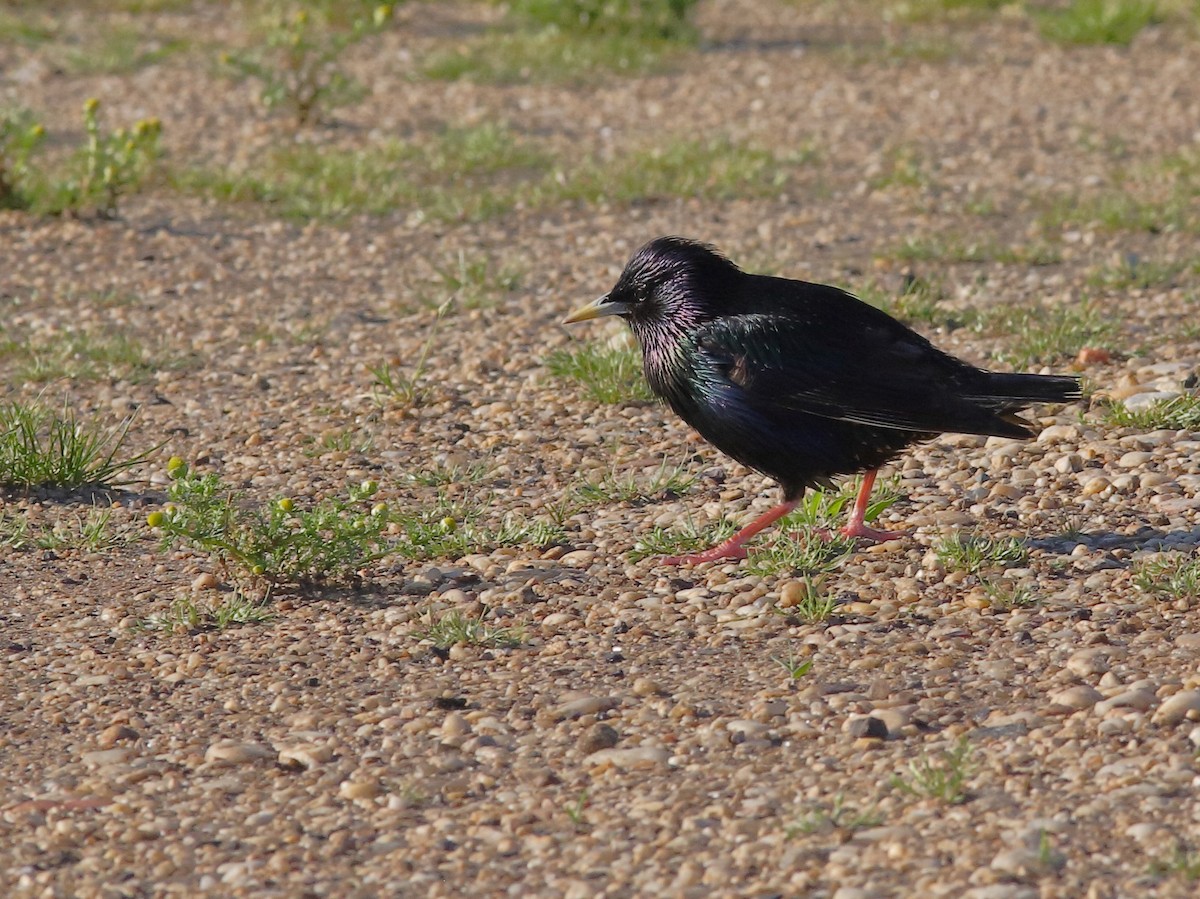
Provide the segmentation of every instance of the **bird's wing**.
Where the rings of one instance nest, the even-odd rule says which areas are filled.
[[[802,322],[789,315],[753,314],[724,317],[707,325],[696,334],[696,349],[731,385],[738,387],[750,404],[760,409],[792,410],[864,425],[919,432],[955,431],[991,414],[970,401],[967,383],[974,370],[937,349],[925,339],[896,322],[882,319],[857,323],[853,329],[838,328],[836,322]]]

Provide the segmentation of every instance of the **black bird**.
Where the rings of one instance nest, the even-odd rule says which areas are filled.
[[[1036,402],[1066,402],[1081,396],[1076,377],[985,371],[947,354],[895,319],[834,286],[745,273],[709,245],[678,237],[660,237],[638,249],[609,293],[574,312],[564,324],[617,314],[627,321],[641,347],[645,374],[652,391],[719,450],[781,483],[784,501],[708,552],[665,559],[667,565],[746,558],[745,542],[792,510],[809,486],[828,486],[835,475],[867,472],[843,535],[878,540],[899,536],[865,526],[864,515],[878,468],[911,444],[947,432],[1026,438],[1036,435],[1033,425],[1014,414]]]

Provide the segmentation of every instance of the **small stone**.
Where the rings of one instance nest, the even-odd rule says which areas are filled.
[[[597,714],[615,708],[620,702],[614,697],[575,694],[565,697],[553,711],[554,716],[560,720],[576,718],[586,715]]]
[[[446,717],[443,721],[441,729],[443,738],[452,740],[456,739],[460,739],[471,733],[471,725],[461,713],[452,711]]]
[[[583,754],[589,755],[596,752],[614,747],[619,741],[619,734],[612,726],[602,723],[598,723],[588,728],[578,741],[577,747]]]
[[[1144,843],[1153,840],[1161,829],[1159,825],[1153,823],[1145,822],[1131,825],[1125,829],[1125,835],[1140,843]]]
[[[883,723],[889,736],[899,735],[903,728],[912,723],[914,706],[898,707],[878,709],[871,712],[870,717],[877,719]]]
[[[729,721],[726,725],[726,729],[732,733],[741,734],[748,738],[758,737],[764,734],[769,730],[768,726],[760,722],[746,719],[736,719]]]
[[[644,697],[658,695],[667,695],[668,691],[657,682],[649,678],[643,677],[637,677],[632,686],[632,690],[635,695]]]
[[[1200,690],[1183,690],[1167,698],[1155,712],[1152,718],[1154,723],[1166,726],[1173,726],[1178,724],[1188,717],[1194,717],[1200,713]]]
[[[1114,709],[1121,708],[1130,708],[1144,711],[1154,706],[1157,702],[1157,698],[1153,693],[1138,689],[1129,689],[1096,704],[1096,713],[1102,716]]]
[[[558,561],[564,565],[570,567],[585,567],[591,565],[596,557],[596,552],[591,550],[575,550],[562,555]]]
[[[212,590],[217,588],[219,584],[218,579],[211,573],[206,572],[197,576],[193,581],[191,585],[191,592],[196,593],[208,590]]]
[[[383,792],[382,787],[377,780],[349,780],[342,782],[339,788],[339,793],[343,798],[351,800],[368,800],[376,798]]]
[[[575,616],[569,612],[557,612],[549,614],[539,623],[544,630],[551,631],[556,630],[574,620]]]
[[[611,766],[626,770],[646,769],[664,766],[668,763],[671,755],[667,750],[654,747],[636,747],[623,749],[606,749],[595,752],[588,756],[588,763],[599,766]]]
[[[1093,687],[1086,685],[1078,685],[1056,692],[1050,696],[1051,704],[1073,710],[1078,710],[1091,708],[1103,699],[1103,695]]]
[[[780,592],[779,608],[787,609],[797,606],[804,602],[811,589],[810,585],[802,581],[792,580],[784,584]]]
[[[852,737],[857,738],[884,739],[888,736],[888,729],[885,722],[875,717],[864,715],[850,717],[843,725],[843,731]]]
[[[267,747],[260,744],[241,742],[230,740],[223,740],[209,746],[205,753],[205,762],[217,765],[238,765],[276,757],[276,753]]]
[[[107,749],[122,741],[136,741],[140,736],[137,731],[123,724],[114,724],[102,731],[96,741],[101,748]]]
[[[1081,456],[1077,453],[1069,453],[1057,459],[1054,465],[1055,470],[1062,474],[1078,472],[1083,469],[1083,461]]]
[[[125,763],[133,753],[129,748],[113,748],[108,749],[84,752],[81,757],[82,761],[90,767],[103,767]]]
[[[332,749],[326,745],[319,745],[308,743],[302,743],[290,746],[285,746],[279,750],[278,761],[283,767],[312,769],[329,762],[333,755]]]
[[[1103,476],[1097,476],[1088,480],[1083,486],[1080,493],[1085,497],[1093,496],[1102,492],[1111,486],[1109,479]]]

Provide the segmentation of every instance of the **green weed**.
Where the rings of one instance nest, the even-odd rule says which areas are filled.
[[[648,477],[635,474],[619,476],[611,470],[599,480],[580,485],[574,492],[581,502],[587,504],[602,503],[606,504],[619,503],[637,504],[679,497],[688,491],[695,482],[694,476],[688,475],[681,465],[669,466],[665,458],[656,470]]]
[[[1105,421],[1109,426],[1135,428],[1145,430],[1155,430],[1159,429],[1200,431],[1200,395],[1182,394],[1176,397],[1158,401],[1146,408],[1135,410],[1128,409],[1122,402],[1110,401],[1102,407]]]
[[[935,799],[949,805],[961,804],[970,798],[965,785],[979,767],[973,757],[973,750],[965,736],[951,748],[942,752],[939,758],[935,759],[924,753],[909,763],[908,776],[894,775],[891,781],[893,787],[904,793],[920,798]]]
[[[201,605],[189,597],[181,597],[173,601],[165,613],[149,617],[140,623],[140,630],[161,631],[170,634],[184,634],[210,630],[224,630],[234,626],[267,623],[275,616],[262,600],[249,598],[238,590],[214,604]]]
[[[348,47],[382,31],[392,18],[392,6],[359,0],[338,4],[313,3],[300,7],[282,0],[267,3],[267,12],[255,28],[251,47],[247,50],[222,54],[221,62],[233,76],[257,80],[261,84],[260,100],[270,109],[284,108],[299,126],[308,125],[332,108],[357,101],[366,90],[338,65],[339,58]]]
[[[442,650],[460,644],[505,648],[513,648],[521,645],[525,638],[522,628],[492,625],[485,621],[483,617],[470,617],[457,610],[450,610],[435,618],[432,612],[423,617],[422,624],[412,635],[417,640],[427,640]]]
[[[154,450],[127,457],[121,455],[132,418],[115,427],[106,429],[96,424],[80,422],[69,409],[58,414],[37,403],[9,402],[0,405],[0,485],[11,488],[104,486],[114,483],[117,477],[144,461]]]
[[[44,139],[45,130],[28,110],[6,110],[0,114],[0,209],[25,209],[32,203],[29,196],[30,160],[37,148]]]
[[[1149,864],[1149,873],[1156,877],[1165,877],[1177,875],[1189,882],[1200,880],[1200,854],[1191,849],[1184,841],[1177,841],[1174,849],[1171,855],[1154,859]]]
[[[655,527],[650,533],[639,538],[628,555],[629,561],[639,561],[646,558],[661,556],[671,556],[701,551],[718,544],[732,536],[737,531],[736,522],[724,517],[717,522],[703,528],[698,527],[690,521],[683,528],[669,529]]]
[[[1108,44],[1127,45],[1146,27],[1164,21],[1156,0],[1072,0],[1065,8],[1034,10],[1034,17],[1043,36],[1057,43],[1068,44]]]
[[[1018,538],[996,538],[968,535],[956,530],[951,536],[941,539],[934,547],[935,554],[945,568],[975,574],[987,568],[1000,567],[1020,567],[1028,561],[1028,550]]]
[[[883,821],[883,816],[873,807],[862,807],[852,806],[846,802],[844,794],[838,793],[830,806],[818,803],[785,828],[785,834],[789,840],[801,834],[826,833],[836,830],[854,831],[877,826]]]
[[[572,348],[553,351],[544,361],[552,377],[579,384],[588,398],[598,403],[615,404],[633,401],[647,401],[654,398],[643,376],[641,353],[636,347],[607,345],[599,342],[581,342]]]
[[[1110,347],[1117,336],[1118,323],[1098,306],[1089,302],[1050,306],[1015,304],[991,306],[977,313],[973,324],[976,331],[1010,339],[1009,345],[993,354],[998,360],[1009,363],[1018,369],[1059,362],[1075,357],[1083,347]]]
[[[43,173],[35,179],[29,191],[31,208],[37,212],[56,215],[64,213],[83,214],[90,212],[100,218],[111,219],[117,216],[121,197],[136,190],[148,176],[160,154],[161,124],[157,118],[142,119],[131,128],[108,131],[102,128],[99,116],[100,102],[92,97],[83,105],[86,142],[74,155],[64,177],[50,177]]]
[[[797,531],[782,530],[769,541],[764,544],[755,545],[749,556],[747,567],[749,573],[762,575],[787,574],[821,574],[835,569],[854,549],[854,541],[845,539],[835,533],[831,535],[818,529],[806,528]]]
[[[790,649],[787,657],[771,656],[771,660],[781,668],[787,676],[790,683],[799,680],[811,672],[815,661],[811,657],[799,660]]]
[[[1200,558],[1190,558],[1182,554],[1172,554],[1168,557],[1140,562],[1134,568],[1134,584],[1141,590],[1152,595],[1174,599],[1200,597]]]

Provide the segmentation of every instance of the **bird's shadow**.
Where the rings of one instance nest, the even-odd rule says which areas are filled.
[[[1079,544],[1091,551],[1101,551],[1122,548],[1136,551],[1149,550],[1159,551],[1174,550],[1179,551],[1194,550],[1200,546],[1200,527],[1167,531],[1149,526],[1143,526],[1133,535],[1123,535],[1108,531],[1084,532],[1070,532],[1054,536],[1031,538],[1023,541],[1028,548],[1059,554],[1068,554]]]

